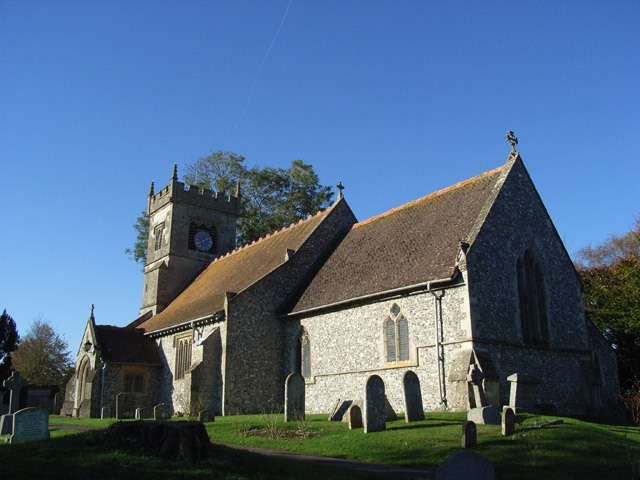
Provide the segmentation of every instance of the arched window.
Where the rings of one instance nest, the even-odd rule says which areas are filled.
[[[175,340],[176,344],[176,349],[175,368],[174,377],[176,380],[183,379],[186,371],[190,368],[191,364],[192,350],[192,340],[191,335],[187,337],[178,338]]]
[[[400,307],[395,303],[391,306],[389,316],[384,320],[383,327],[383,331],[385,343],[385,359],[387,363],[408,362],[409,358],[409,331],[408,320],[402,315]]]
[[[520,317],[523,341],[526,343],[536,345],[544,345],[548,344],[548,323],[546,305],[546,300],[543,277],[540,266],[535,260],[531,251],[527,249],[524,254],[524,258],[518,258],[516,264],[516,268]]]

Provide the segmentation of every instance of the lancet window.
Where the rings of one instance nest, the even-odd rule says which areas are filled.
[[[402,313],[400,307],[395,303],[391,306],[389,315],[385,319],[383,323],[383,331],[385,343],[385,357],[386,363],[391,363],[408,362],[409,358],[409,333],[408,322],[406,318]]]
[[[192,336],[176,338],[176,349],[175,366],[174,377],[176,380],[183,379],[186,371],[190,368],[192,357]]]
[[[548,337],[548,324],[546,304],[546,298],[542,273],[540,266],[535,260],[531,250],[526,250],[523,257],[519,258],[516,265],[519,302],[520,318],[523,341],[528,344],[537,345],[547,345],[549,340]]]

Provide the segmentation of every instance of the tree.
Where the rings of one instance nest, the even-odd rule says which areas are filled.
[[[133,260],[143,266],[146,260],[149,225],[149,219],[146,212],[142,210],[141,216],[137,217],[136,222],[133,226],[137,233],[135,242],[133,248],[129,248],[125,249],[125,253]]]
[[[63,387],[73,373],[74,366],[67,348],[67,342],[55,332],[53,328],[43,316],[39,315],[35,319],[27,334],[23,337],[18,347],[13,354],[13,366],[30,385],[58,385]]]
[[[2,385],[2,381],[10,376],[10,373],[12,369],[12,352],[14,352],[18,346],[20,340],[17,330],[16,324],[12,317],[8,315],[5,309],[0,317],[0,386]]]
[[[332,196],[331,188],[319,184],[319,179],[312,166],[299,159],[292,162],[291,167],[287,169],[255,166],[249,169],[244,165],[245,157],[232,152],[212,151],[210,155],[199,159],[195,163],[186,165],[185,183],[216,191],[222,195],[234,194],[238,185],[242,194],[242,214],[237,223],[237,244],[242,245],[249,243],[329,206]],[[125,251],[132,259],[143,265],[146,260],[146,254],[149,225],[148,219],[144,213],[134,224],[137,235],[134,247]]]
[[[634,229],[623,236],[612,235],[602,244],[594,247],[590,245],[578,252],[576,266],[584,287],[584,301],[586,314],[600,330],[615,350],[618,362],[619,376],[623,389],[632,383],[634,378],[640,378],[640,217],[635,220]]]

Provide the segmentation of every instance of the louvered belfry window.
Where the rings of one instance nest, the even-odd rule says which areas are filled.
[[[389,316],[385,319],[384,324],[385,354],[387,363],[407,362],[409,359],[409,331],[408,320],[402,315],[400,307],[395,303],[391,306]]]

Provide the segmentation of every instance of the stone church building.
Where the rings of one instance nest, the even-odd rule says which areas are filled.
[[[118,392],[132,392],[142,408],[166,402],[176,412],[193,413],[206,407],[217,414],[261,413],[283,403],[285,377],[297,371],[306,379],[306,413],[329,413],[340,399],[362,399],[365,379],[375,373],[384,380],[387,398],[396,411],[404,411],[402,377],[410,369],[419,377],[424,408],[428,411],[465,411],[477,405],[469,371],[480,372],[487,402],[498,407],[509,403],[510,391],[516,381],[535,387],[535,407],[550,414],[597,414],[615,405],[618,383],[615,353],[585,315],[582,302],[582,287],[576,271],[518,153],[513,149],[504,165],[359,223],[341,193],[330,208],[241,248],[235,249],[235,224],[240,212],[240,192],[224,198],[213,192],[189,188],[179,181],[175,167],[169,185],[155,192],[152,184],[147,201],[150,224],[141,316],[123,328],[96,324],[92,309],[77,356],[76,373],[67,386],[63,414],[95,418],[106,407],[114,414]]]

